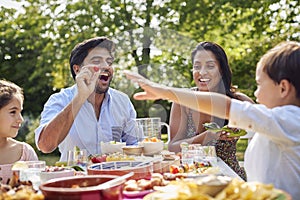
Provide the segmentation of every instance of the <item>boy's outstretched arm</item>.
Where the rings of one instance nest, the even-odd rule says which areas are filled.
[[[136,73],[128,71],[124,71],[127,78],[139,84],[139,86],[145,91],[134,94],[134,98],[137,100],[149,100],[164,99],[172,101],[190,108],[198,111],[216,116],[225,119],[229,119],[229,112],[231,103],[231,99],[225,95],[217,93],[211,92],[205,92],[193,91],[186,89],[177,88],[164,86],[153,82]]]

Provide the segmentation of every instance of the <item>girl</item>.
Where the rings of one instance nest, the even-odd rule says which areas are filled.
[[[21,161],[38,160],[37,155],[34,150],[29,144],[22,142],[17,141],[11,138],[16,137],[16,136],[23,120],[21,112],[23,108],[23,102],[24,98],[22,89],[14,83],[4,80],[0,80],[0,153],[0,182],[4,183],[8,183],[8,179],[12,177],[12,165],[17,161]]]

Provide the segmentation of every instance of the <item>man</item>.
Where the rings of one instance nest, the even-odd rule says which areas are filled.
[[[115,48],[114,42],[105,37],[97,37],[85,41],[75,46],[71,53],[70,60],[70,66],[71,72],[76,84],[70,87],[63,89],[58,93],[51,95],[45,105],[41,115],[40,125],[35,131],[35,141],[38,147],[42,152],[47,153],[51,152],[58,147],[61,154],[60,161],[67,161],[67,152],[77,146],[82,149],[86,149],[89,154],[97,154],[101,153],[100,142],[117,141],[126,141],[127,144],[132,144],[136,141],[133,136],[135,133],[135,124],[136,112],[127,95],[109,87],[112,79],[114,71],[112,65],[114,59],[113,55]]]

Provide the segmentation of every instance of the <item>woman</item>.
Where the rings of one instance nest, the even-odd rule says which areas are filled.
[[[181,150],[180,145],[183,141],[191,144],[214,145],[216,148],[217,156],[226,162],[241,178],[246,179],[245,171],[239,166],[236,156],[236,145],[238,138],[232,138],[226,137],[226,134],[216,134],[206,130],[203,126],[204,123],[213,122],[217,123],[221,127],[227,124],[227,120],[219,118],[193,110],[175,103],[171,107],[170,122],[171,139],[168,146],[170,151],[178,152]],[[193,74],[193,79],[196,85],[192,90],[199,91],[205,91],[221,93],[233,98],[254,103],[249,97],[241,93],[236,92],[231,83],[232,74],[230,69],[225,51],[217,44],[210,42],[200,42],[192,52]]]

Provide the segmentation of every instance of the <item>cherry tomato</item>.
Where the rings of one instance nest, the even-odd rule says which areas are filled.
[[[99,67],[95,66],[93,68],[95,72],[97,72],[101,69]]]

